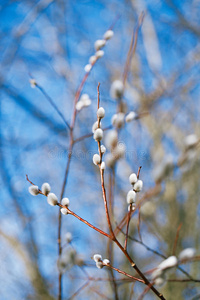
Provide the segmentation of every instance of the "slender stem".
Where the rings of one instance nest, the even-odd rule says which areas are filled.
[[[139,179],[139,177],[142,166],[141,165],[138,169],[137,175],[137,179]]]
[[[128,233],[130,221],[132,208],[132,204],[130,204],[129,209],[127,220],[126,235],[124,247],[124,251],[125,249],[126,251],[127,247]]]
[[[66,120],[64,116],[60,111],[52,99],[41,86],[37,83],[35,85],[41,92],[45,97],[47,100],[56,111],[64,122],[65,124],[68,128],[69,129],[70,129],[70,125],[69,124]]]
[[[179,233],[182,226],[182,223],[180,223],[177,229],[175,240],[174,242],[172,254],[175,255],[176,251],[177,244],[179,236]]]
[[[119,242],[116,238],[114,241],[124,254],[127,258],[129,261],[131,265],[144,281],[145,284],[150,287],[150,288],[160,299],[165,300],[164,296],[160,293],[157,290],[149,281],[145,276],[140,270],[135,263],[131,258],[127,252]]]
[[[139,17],[137,22],[136,27],[133,33],[131,43],[129,48],[129,52],[128,53],[126,62],[123,75],[123,84],[125,84],[128,73],[128,70],[130,66],[131,59],[133,56],[135,52],[137,43],[138,33],[139,30],[142,24],[144,17],[144,12],[142,12]]]
[[[135,281],[142,282],[140,283],[145,283],[144,280],[142,280],[129,274],[125,272],[120,270],[121,269],[116,268],[109,264],[110,265],[104,265],[107,266],[109,268],[110,268],[118,272],[119,273],[124,275],[134,280]]]
[[[111,239],[112,239],[112,236],[108,234],[102,230],[96,227],[84,219],[80,217],[80,216],[76,214],[71,210],[65,206],[61,205],[63,204],[58,203],[57,205],[62,208],[63,208],[67,209],[68,213],[69,214],[73,215],[75,217],[79,220],[87,225],[96,231],[105,236]]]
[[[124,254],[127,258],[131,264],[131,265],[140,276],[143,280],[145,284],[151,288],[151,289],[160,299],[165,300],[164,296],[160,293],[158,292],[156,288],[154,288],[145,276],[136,265],[127,252],[119,242],[114,235],[110,235],[106,233],[100,229],[94,226],[87,221],[82,218],[69,209],[59,203],[57,204],[59,207],[66,208],[68,212],[68,213],[72,215],[96,231],[105,236],[113,240],[120,249]]]

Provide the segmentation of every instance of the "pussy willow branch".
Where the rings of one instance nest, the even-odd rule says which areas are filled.
[[[130,213],[132,214],[138,209],[139,205],[141,205],[142,202],[146,201],[150,198],[160,193],[161,191],[161,186],[162,185],[158,184],[157,185],[144,194],[144,195],[139,201],[135,208],[135,210]],[[114,231],[115,235],[117,235],[124,226],[125,226],[127,218],[127,214],[125,214],[125,215],[116,227]]]
[[[120,249],[124,254],[129,261],[131,265],[140,276],[143,280],[145,285],[150,286],[151,289],[160,299],[165,300],[164,296],[155,289],[153,285],[152,287],[151,284],[145,276],[136,265],[134,261],[131,258],[128,253],[123,247],[112,233],[110,235],[106,233],[100,229],[94,226],[87,221],[76,214],[67,207],[62,205],[61,203],[57,203],[57,207],[58,206],[61,208],[65,208],[68,212],[68,214],[71,214],[85,224],[101,234],[112,240],[113,240]],[[34,185],[28,178],[28,176],[26,175],[29,182]],[[44,195],[42,192],[40,193]],[[103,171],[102,169],[101,171]]]
[[[91,71],[91,69],[89,72],[85,73],[85,74],[75,94],[74,101],[73,113],[70,126],[70,140],[69,153],[66,167],[65,172],[60,199],[60,202],[63,197],[65,190],[67,182],[69,171],[74,143],[74,128],[77,114],[76,105],[80,97],[81,92],[88,77]],[[59,255],[62,253],[61,240],[61,234],[62,220],[62,216],[60,211],[59,210],[58,223],[58,245],[59,251],[58,249]],[[62,300],[62,274],[63,273],[59,272],[59,291],[58,300]],[[95,65],[96,61],[92,64],[92,68]]]
[[[103,197],[105,208],[107,219],[108,224],[110,232],[111,238],[125,255],[129,261],[131,265],[144,281],[146,285],[150,286],[151,285],[151,284],[145,276],[140,270],[135,263],[131,258],[128,253],[119,242],[116,238],[115,234],[114,234],[110,220],[107,203],[105,186],[104,181],[104,172],[99,165],[101,180],[102,191],[103,193]],[[157,291],[154,286],[151,286],[151,290],[161,299],[165,299],[164,296]],[[98,143],[99,153],[100,151],[100,142],[98,142]]]
[[[92,228],[96,231],[105,236],[113,240],[128,259],[131,265],[143,280],[145,285],[150,286],[151,289],[160,299],[165,300],[164,296],[160,293],[158,292],[156,288],[154,288],[145,276],[136,265],[127,252],[115,237],[108,234],[96,227],[91,224],[87,221],[82,218],[76,214],[68,208],[58,203],[57,205],[62,208],[66,208],[69,214],[73,215],[75,217],[87,225]]]
[[[109,211],[108,205],[106,197],[106,194],[104,198],[105,188],[103,190],[103,185],[102,187],[103,197],[104,201],[104,205],[106,213],[107,221],[110,231],[111,234],[112,232],[112,228]],[[112,278],[113,287],[115,298],[115,300],[118,300],[119,298],[117,290],[117,284],[116,284],[114,275],[112,269],[110,269],[111,278]],[[112,263],[113,258],[112,243],[109,242],[112,240],[108,239],[108,248],[109,258],[111,261]],[[98,83],[97,90],[97,109],[99,109],[100,103],[100,83]],[[100,162],[102,162],[101,144],[102,143],[98,142],[98,149],[100,157]],[[100,127],[100,123],[101,119],[99,118],[97,118],[97,125],[99,129]],[[101,171],[100,165],[99,164],[99,169],[101,173]],[[105,172],[103,171],[102,171],[103,174]],[[111,210],[111,205],[110,208]]]
[[[125,66],[123,76],[123,82],[124,86],[127,78],[128,72],[128,68],[129,70],[131,60],[135,52],[137,43],[138,33],[141,26],[143,22],[144,16],[144,12],[142,12],[139,17],[138,20],[137,24],[133,33],[131,42]]]
[[[113,168],[109,173],[109,186],[108,199],[108,203],[109,213],[112,221],[114,216],[113,215],[113,201],[114,191],[115,175],[115,171]],[[114,259],[114,255],[113,246],[112,240],[108,239],[107,246],[107,248],[108,258],[112,266]],[[119,299],[116,279],[112,268],[110,268],[110,277],[111,277],[116,300]]]
[[[135,242],[140,244],[141,245],[146,248],[146,250],[151,252],[158,256],[159,256],[164,259],[167,259],[167,256],[151,248],[142,241],[131,237],[132,236],[128,236],[129,239]],[[199,279],[195,279],[182,268],[183,267],[177,266],[177,269],[180,270],[183,274],[187,276],[189,280],[193,281],[193,280],[195,281]],[[120,228],[120,232],[125,235],[125,234]]]
[[[121,269],[116,268],[109,264],[110,265],[104,265],[107,266],[109,268],[111,268],[119,273],[124,275],[130,278],[135,281],[142,282],[140,283],[145,283],[144,280],[142,280],[129,274],[125,272],[120,270]]]

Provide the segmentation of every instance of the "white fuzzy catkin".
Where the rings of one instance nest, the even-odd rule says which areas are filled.
[[[176,257],[177,256],[171,256],[169,257],[165,260],[159,264],[158,269],[164,270],[170,268],[175,267],[177,265],[178,261]]]
[[[53,193],[49,193],[47,197],[47,200],[48,204],[49,204],[53,206],[57,205],[58,201],[58,200],[57,196]]]
[[[164,161],[159,164],[156,168],[153,173],[154,174],[154,178],[156,182],[160,182],[173,171],[174,167],[174,165],[173,158],[171,156],[167,156]]]
[[[162,287],[166,282],[166,279],[163,277],[165,276],[161,277],[157,277],[155,280],[155,285],[160,286],[158,287]]]
[[[105,36],[103,36],[105,40],[108,40],[112,38],[114,34],[115,33],[111,30],[107,30],[104,35]]]
[[[193,248],[187,248],[183,250],[182,250],[179,255],[179,257],[178,257],[180,261],[189,260],[195,256],[196,250]]]
[[[93,138],[97,141],[101,141],[103,137],[103,130],[99,128],[97,129],[96,129],[93,135]]]
[[[127,203],[130,204],[134,203],[136,199],[136,193],[132,190],[130,190],[127,194]]]
[[[96,263],[97,262],[102,261],[102,256],[99,254],[94,254],[93,259]]]
[[[79,100],[80,102],[81,100],[84,104],[85,100],[89,99],[89,95],[87,93],[83,93],[85,94],[82,94]]]
[[[86,73],[90,72],[90,71],[92,67],[92,65],[90,64],[86,64],[88,65],[85,65],[84,69]]]
[[[105,157],[105,162],[107,167],[108,165],[109,168],[113,168],[116,162],[116,160],[114,156],[113,157],[112,153],[108,153]]]
[[[76,110],[79,111],[84,107],[84,103],[82,101],[78,101],[76,104]]]
[[[39,190],[38,186],[34,185],[31,185],[28,190],[29,190],[29,193],[34,196],[38,195],[39,194]]]
[[[93,124],[92,129],[93,134],[98,127],[98,121],[97,121]],[[100,126],[101,128],[101,124],[100,122]]]
[[[133,188],[136,192],[140,192],[142,190],[143,186],[143,181],[142,180],[138,180],[134,185]]]
[[[137,180],[137,175],[134,173],[133,173],[129,176],[129,180],[130,184],[134,185],[137,181],[138,179]]]
[[[114,148],[117,144],[118,140],[118,134],[116,130],[109,130],[107,133],[105,140],[106,147],[107,146],[110,150],[110,148]]]
[[[98,60],[100,58],[103,57],[104,53],[104,51],[102,50],[98,50],[95,55]]]
[[[136,207],[136,204],[134,203],[132,203],[131,207],[131,211],[134,211]],[[130,205],[128,205],[128,211],[130,211]]]
[[[127,116],[126,115],[125,120],[127,123],[132,121],[136,118],[137,114],[133,111],[129,112]]]
[[[100,163],[100,159],[101,160],[99,155],[98,154],[94,154],[93,157],[93,162],[96,166],[97,165]]]
[[[67,215],[68,214],[68,210],[65,208],[61,208],[60,210],[63,215]]]
[[[87,99],[83,102],[85,108],[86,107],[87,107],[91,105],[91,99],[89,99],[91,98]]]
[[[31,88],[35,88],[37,84],[36,80],[32,78],[32,79],[29,80]]]
[[[50,193],[51,189],[50,185],[48,184],[50,183],[43,183],[41,189],[43,194],[46,196]]]
[[[102,40],[98,39],[100,40],[96,40],[94,46],[96,51],[97,51],[104,47],[106,43],[106,40]]]
[[[113,126],[114,126],[118,129],[120,129],[124,124],[124,120],[125,116],[124,113],[120,113],[113,115],[113,116],[111,121]]]
[[[94,55],[89,58],[89,62],[92,66],[96,61],[97,59],[95,55]]]
[[[191,135],[186,136],[185,141],[185,145],[186,149],[190,149],[196,146],[198,141],[198,139],[196,135],[195,134],[191,134]]]
[[[120,80],[116,80],[114,81],[113,81],[111,85],[110,92],[111,97],[115,99],[119,99],[123,96],[124,88],[123,82]]]
[[[65,240],[68,242],[66,243],[70,243],[72,240],[72,234],[69,232],[68,231],[65,235]]]
[[[103,259],[103,264],[108,265],[110,264],[110,261],[107,259]]]
[[[113,152],[113,154],[116,160],[117,158],[117,160],[121,158],[125,155],[126,148],[125,144],[121,143],[119,143],[115,148]]]
[[[157,268],[152,272],[151,276],[152,280],[154,280],[159,277],[162,277],[163,273],[163,270],[162,270],[158,268]]]
[[[102,118],[104,118],[105,114],[105,111],[103,107],[100,107],[97,111],[97,117]]]
[[[105,162],[102,162],[101,165],[101,170],[105,170],[106,169],[106,165]]]
[[[91,99],[90,99],[88,94],[82,94],[79,101],[80,101],[84,104],[82,105],[85,106],[85,107],[91,105]]]
[[[97,268],[102,269],[103,267],[104,266],[102,261],[98,261],[100,262],[96,262],[96,264]]]
[[[100,149],[102,154],[104,154],[106,151],[106,147],[103,145],[101,145]]]
[[[64,198],[61,200],[61,204],[64,206],[67,206],[68,207],[70,203],[69,199],[68,198]]]

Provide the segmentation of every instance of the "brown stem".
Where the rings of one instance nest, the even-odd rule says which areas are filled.
[[[144,14],[143,11],[140,15],[137,23],[136,28],[133,33],[131,43],[129,48],[129,52],[128,53],[126,62],[123,75],[123,84],[125,85],[126,80],[128,73],[128,72],[130,65],[131,60],[135,52],[137,43],[138,33],[139,30],[142,24],[144,18]]]
[[[126,251],[127,247],[128,233],[130,221],[132,208],[132,204],[130,204],[129,209],[127,220],[126,235],[124,247],[124,251],[125,249]]]
[[[140,171],[142,167],[141,165],[138,169],[137,175],[137,179],[139,179]]]
[[[59,202],[57,205],[62,208],[63,208],[67,209],[68,213],[72,215],[78,219],[82,222],[84,223],[96,231],[105,236],[109,238],[109,239],[113,239],[111,235],[108,234],[102,230],[96,227],[84,219],[80,217],[80,216],[76,214],[68,208],[67,207],[62,205]]]
[[[172,254],[175,255],[176,251],[177,244],[179,236],[179,233],[182,226],[182,223],[180,223],[177,229],[175,240],[174,242]]]
[[[144,280],[142,280],[129,274],[125,272],[120,270],[121,269],[116,268],[109,264],[110,265],[104,265],[118,272],[119,273],[124,275],[134,280],[135,281],[141,282],[144,283]]]

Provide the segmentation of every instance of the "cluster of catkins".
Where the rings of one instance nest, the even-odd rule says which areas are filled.
[[[107,259],[102,259],[102,256],[99,254],[94,254],[93,259],[96,263],[96,267],[100,269],[101,269],[105,266],[108,266],[110,263],[111,262]]]
[[[77,252],[71,244],[72,242],[72,234],[69,232],[67,232],[64,237],[64,241],[68,242],[67,243],[63,249],[62,253],[59,258],[57,263],[59,271],[63,274],[64,273],[75,265],[82,266],[84,265],[84,261],[82,257]]]
[[[112,38],[114,34],[115,33],[111,30],[107,30],[104,35],[103,38],[104,39],[99,39],[95,41],[94,47],[95,49],[95,54],[90,57],[89,59],[89,63],[85,65],[84,69],[86,73],[89,73],[96,62],[99,59],[104,56],[104,52],[102,49],[106,44],[108,40]],[[82,94],[82,95],[79,100],[76,104],[76,110],[79,111],[83,108],[91,105],[91,100],[88,94]]]
[[[42,194],[46,196],[48,204],[52,206],[56,206],[58,204],[58,200],[57,196],[53,193],[49,192],[51,191],[51,187],[50,187],[49,183],[43,183],[43,184],[40,190],[39,187],[35,185],[31,185],[29,188],[29,193],[34,196],[39,195],[37,194]],[[70,202],[68,198],[64,198],[61,200],[61,204],[66,207],[65,208],[61,208],[61,213],[65,215],[69,213],[68,212],[67,207],[69,206]]]
[[[170,269],[171,271],[174,267],[178,266],[178,264],[187,262],[191,260],[194,256],[196,251],[192,248],[187,248],[180,252],[178,258],[175,256],[171,256],[166,259],[160,263],[151,275],[151,277],[154,283],[159,286],[163,286],[166,282],[167,278],[167,274]]]
[[[130,209],[130,203],[133,211],[135,208],[136,197],[136,193],[141,191],[143,187],[143,181],[138,179],[137,175],[134,173],[132,173],[129,177],[129,181],[132,186],[132,188],[127,194],[127,202],[129,206],[128,208]]]
[[[95,141],[99,142],[102,140],[103,136],[103,130],[99,127],[101,127],[101,119],[103,119],[105,115],[105,111],[103,107],[99,107],[97,111],[97,118],[98,120],[94,123],[92,128],[93,136],[93,137]],[[103,145],[101,145],[100,148],[101,153],[101,157],[100,158],[100,154],[94,154],[93,158],[93,162],[96,166],[97,165],[101,164],[101,169],[104,170],[106,166],[104,161],[103,163],[101,158],[106,151],[106,147]]]
[[[92,67],[96,62],[96,61],[104,55],[104,51],[102,49],[106,44],[108,40],[112,38],[114,34],[115,33],[111,30],[107,30],[104,35],[103,38],[104,39],[99,39],[95,41],[94,47],[96,52],[94,52],[96,53],[89,58],[89,62],[84,68],[85,72],[88,73],[92,68]]]

